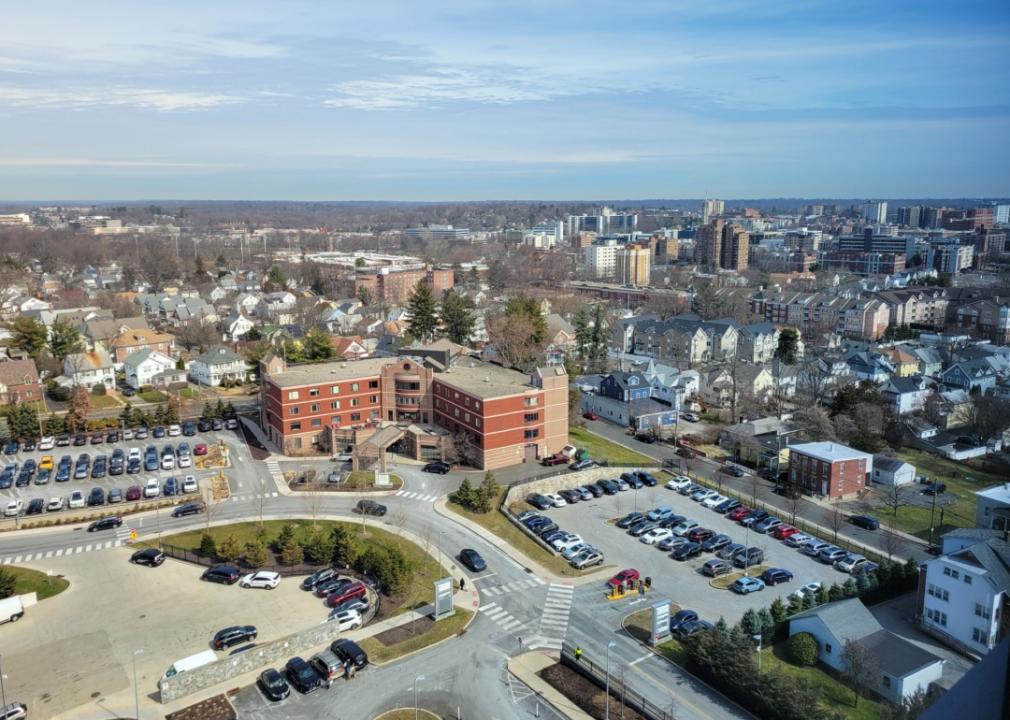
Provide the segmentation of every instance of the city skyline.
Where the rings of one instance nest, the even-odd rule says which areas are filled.
[[[406,3],[322,8],[307,2],[286,6],[283,15],[267,3],[178,3],[133,14],[128,3],[101,2],[100,9],[15,7],[0,34],[0,124],[6,140],[0,155],[0,200],[60,199],[447,200],[638,197],[957,197],[1010,195],[1005,173],[1010,107],[997,90],[1007,83],[1009,14],[1004,4],[978,1],[954,8],[942,3],[835,3],[798,0],[765,7],[734,1],[703,9],[686,2],[638,3],[630,9],[606,3],[511,4],[445,2],[421,7]]]

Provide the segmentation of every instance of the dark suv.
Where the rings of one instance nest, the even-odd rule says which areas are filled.
[[[215,650],[222,650],[247,641],[255,640],[257,636],[257,627],[249,625],[242,626],[233,626],[222,629],[215,634],[212,643]]]
[[[122,518],[115,516],[111,516],[93,522],[87,527],[88,532],[92,532],[110,529],[119,528],[123,523]]]
[[[354,512],[363,515],[371,515],[380,517],[385,515],[387,511],[387,507],[372,500],[362,499],[357,504],[354,509]]]
[[[165,556],[163,552],[155,548],[147,548],[133,553],[130,560],[132,563],[156,567],[160,566],[165,561]]]
[[[195,501],[182,504],[175,508],[171,513],[172,517],[182,517],[203,512],[205,507],[203,502],[199,501]]]
[[[440,461],[433,461],[423,466],[422,470],[429,473],[446,474],[451,470],[451,466],[444,462]]]
[[[356,643],[348,639],[338,639],[331,644],[330,649],[334,653],[345,663],[350,660],[355,668],[359,670],[368,665],[368,656]]]
[[[313,692],[321,687],[323,680],[319,674],[310,664],[300,657],[296,656],[288,661],[285,668],[285,672],[288,680],[300,693],[307,694]]]
[[[241,573],[235,566],[221,564],[213,566],[207,569],[201,576],[203,580],[213,582],[232,585],[236,583],[240,577]]]
[[[880,524],[879,520],[871,516],[863,515],[856,515],[849,518],[850,523],[859,527],[869,530],[874,531],[879,529]]]

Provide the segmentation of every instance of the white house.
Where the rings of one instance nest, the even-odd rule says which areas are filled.
[[[1006,483],[975,492],[976,498],[976,527],[1006,531],[1010,530],[1010,481]]]
[[[922,376],[915,376],[903,377],[893,376],[881,386],[881,392],[889,409],[897,415],[903,415],[924,410],[927,399],[932,391]]]
[[[115,386],[115,372],[112,360],[108,353],[103,349],[97,349],[89,352],[72,354],[67,356],[64,361],[64,372],[72,385],[86,387],[89,391],[99,384],[103,384],[107,388],[112,390]]]
[[[256,324],[240,311],[228,316],[222,323],[222,328],[225,334],[233,341],[242,340]]]
[[[241,382],[245,380],[248,372],[248,366],[244,357],[224,347],[217,347],[209,350],[191,361],[187,369],[190,380],[203,385],[218,386],[225,380],[235,382]]]
[[[900,486],[915,482],[916,467],[902,460],[881,455],[874,455],[873,470],[871,474],[872,483]]]
[[[958,650],[976,655],[986,655],[1003,637],[1005,626],[1000,620],[1010,611],[1010,545],[997,534],[926,562],[920,574],[919,603],[917,615],[924,629]],[[952,546],[964,545],[960,541]]]
[[[145,385],[153,385],[154,377],[164,372],[175,369],[177,363],[172,358],[156,350],[144,349],[129,355],[123,362],[126,383],[135,390]]]
[[[875,673],[871,689],[892,703],[899,704],[907,697],[921,689],[928,690],[930,684],[941,679],[944,660],[935,655],[884,629],[857,597],[826,604],[789,618],[789,636],[804,632],[813,636],[818,643],[818,660],[841,673],[847,669],[847,663],[843,656],[845,643],[849,641],[857,642],[866,649],[875,662]]]

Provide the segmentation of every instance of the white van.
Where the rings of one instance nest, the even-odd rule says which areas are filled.
[[[20,596],[15,595],[11,597],[0,600],[0,624],[8,622],[15,622],[21,618],[24,614],[24,608]]]
[[[164,677],[169,678],[174,676],[179,673],[189,671],[209,664],[217,661],[217,654],[212,650],[208,649],[175,662],[165,673]]]

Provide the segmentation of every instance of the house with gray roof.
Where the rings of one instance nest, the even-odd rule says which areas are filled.
[[[972,360],[954,363],[941,374],[942,383],[951,388],[959,388],[969,392],[975,391],[984,393],[994,388],[996,384],[998,371],[998,363],[989,357],[980,357]]]
[[[926,401],[932,392],[931,387],[922,376],[915,375],[907,377],[892,376],[881,385],[881,393],[889,410],[899,416],[921,411],[925,408]]]
[[[248,365],[244,357],[224,347],[215,347],[193,359],[187,368],[187,373],[190,380],[196,383],[209,386],[219,386],[224,382],[244,382],[248,374]]]
[[[931,684],[941,679],[944,661],[939,657],[884,629],[857,597],[825,604],[793,616],[789,619],[789,636],[807,632],[817,640],[819,661],[839,672],[844,672],[849,668],[844,656],[846,643],[852,642],[861,644],[873,659],[872,690],[891,702],[900,705],[903,700],[920,690],[928,690]]]
[[[145,348],[127,356],[123,363],[126,384],[135,389],[140,389],[143,385],[156,385],[155,378],[160,375],[162,376],[162,384],[170,384],[164,374],[170,371],[176,371],[172,375],[176,376],[176,381],[181,375],[181,381],[185,383],[185,371],[176,370],[176,361],[167,355],[156,350]]]
[[[779,337],[779,331],[771,322],[762,322],[748,325],[740,328],[737,343],[737,357],[748,362],[757,363],[763,363],[770,362],[774,357],[778,347]]]
[[[916,477],[916,470],[914,465],[897,458],[877,454],[879,455],[874,455],[871,477],[872,482],[877,484],[899,486],[906,485],[914,482]]]

